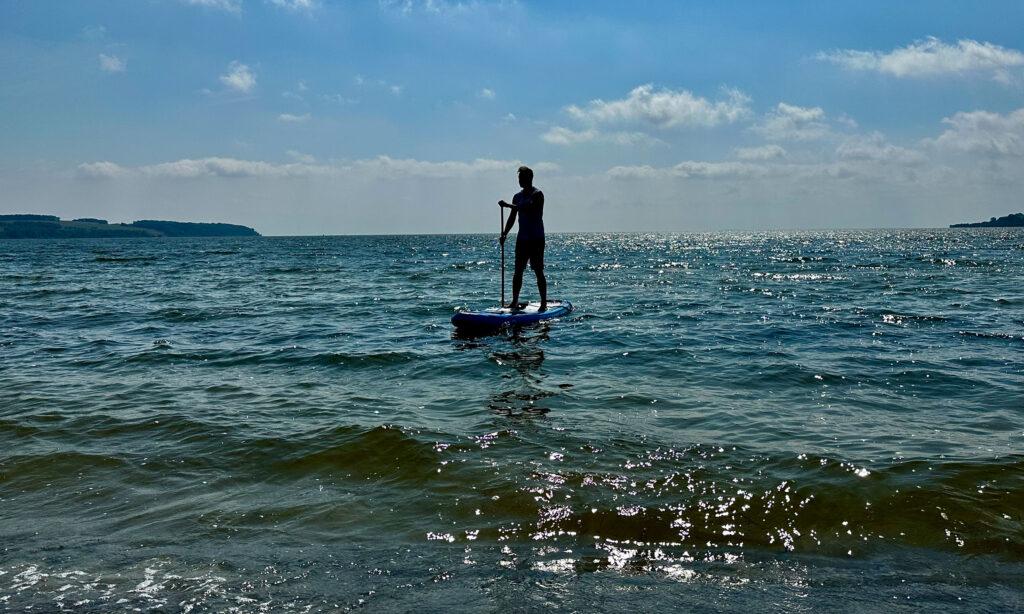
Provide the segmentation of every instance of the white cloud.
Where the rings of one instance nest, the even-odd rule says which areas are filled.
[[[477,14],[479,13],[500,15],[509,13],[519,7],[519,2],[514,0],[378,0],[378,7],[382,13],[408,16],[418,13],[446,17]]]
[[[116,179],[132,177],[181,179],[214,178],[297,177],[306,176],[355,175],[385,180],[404,177],[438,179],[467,179],[489,174],[514,176],[515,170],[524,162],[517,160],[508,161],[487,159],[476,159],[470,162],[454,161],[433,162],[410,159],[395,159],[388,156],[327,164],[316,164],[315,157],[290,149],[287,154],[294,162],[284,164],[216,157],[187,159],[132,168],[105,161],[81,164],[76,168],[78,177],[90,179]],[[536,172],[555,172],[559,167],[554,163],[538,162],[530,165]]]
[[[625,165],[623,166],[616,166],[609,169],[605,174],[612,179],[639,180],[652,179],[666,174],[664,169],[657,169],[648,165],[643,165],[631,166]]]
[[[486,88],[482,88],[478,94],[479,97],[488,100],[493,100],[496,98],[496,94],[493,90]]]
[[[340,94],[325,94],[321,96],[323,100],[331,102],[338,104],[356,104],[358,101],[354,99],[346,97]]]
[[[669,167],[635,166],[619,166],[609,169],[605,174],[611,180],[691,181],[715,180],[716,184],[725,187],[739,183],[784,180],[794,182],[803,182],[804,186],[819,188],[823,185],[859,180],[866,185],[904,185],[916,182],[917,174],[906,165],[895,165],[883,160],[865,159],[861,160],[825,160],[808,163],[781,163],[769,161],[727,161],[723,162],[688,160]]]
[[[123,72],[126,68],[126,62],[118,57],[101,53],[99,56],[99,62],[101,70],[108,72]]]
[[[677,92],[667,89],[655,90],[651,83],[635,87],[626,98],[607,102],[600,99],[593,100],[584,108],[573,105],[566,108],[570,115],[579,120],[591,123],[606,122],[635,122],[646,123],[661,128],[673,128],[695,126],[710,127],[725,123],[733,123],[748,116],[750,98],[736,89],[726,90],[727,99],[713,102],[684,90]]]
[[[562,127],[555,127],[551,128],[548,132],[542,135],[541,139],[549,143],[560,145],[571,145],[580,143],[593,142],[599,134],[597,130],[593,129],[578,132]]]
[[[174,162],[163,163],[139,167],[136,171],[143,176],[188,179],[203,177],[214,177],[237,178],[265,176],[283,176],[288,175],[290,170],[302,165],[274,165],[266,162],[241,160],[229,158],[212,157],[201,159],[184,159]]]
[[[203,6],[205,7],[224,10],[237,13],[241,11],[242,0],[184,0],[187,4]]]
[[[363,75],[358,74],[353,77],[353,83],[358,87],[377,87],[388,91],[394,95],[397,96],[401,95],[404,86],[390,83],[383,79],[379,79],[373,80],[365,78]]]
[[[946,44],[933,36],[887,53],[878,51],[865,51],[848,49],[817,53],[816,59],[831,62],[851,70],[872,71],[900,77],[919,77],[978,72],[989,72],[996,80],[1006,81],[1006,69],[1024,67],[1024,53],[987,42],[982,43],[971,39],[961,39],[954,45]]]
[[[79,177],[89,179],[113,179],[125,176],[131,172],[113,162],[105,161],[99,161],[97,162],[80,164],[76,169],[76,173]]]
[[[316,159],[313,155],[305,154],[295,150],[287,150],[286,155],[294,161],[303,164],[311,165],[316,163]]]
[[[228,66],[228,73],[220,77],[220,81],[228,88],[241,93],[248,93],[255,87],[256,83],[255,77],[248,66],[238,61],[232,61]]]
[[[943,150],[979,153],[989,156],[1024,156],[1024,107],[1006,115],[985,111],[961,112],[941,121],[951,127],[935,139],[925,141],[925,145],[930,145]]]
[[[844,160],[862,160],[912,166],[924,163],[928,159],[920,152],[889,144],[881,133],[875,132],[868,136],[858,135],[850,136],[840,143],[835,152],[837,157]]]
[[[543,141],[553,144],[565,146],[596,142],[609,143],[617,145],[659,144],[663,142],[642,132],[626,132],[604,133],[592,128],[581,131],[576,131],[563,127],[555,126],[540,137]]]
[[[311,117],[309,113],[307,113],[300,115],[296,115],[287,113],[279,114],[278,120],[286,122],[299,123],[307,121]]]
[[[684,161],[672,168],[672,172],[682,178],[706,178],[717,179],[734,178],[738,179],[756,177],[764,177],[770,175],[777,166],[739,162],[722,162]]]
[[[648,165],[634,166],[615,166],[605,173],[611,179],[639,180],[664,178],[673,179],[737,179],[764,178],[774,175],[789,174],[799,168],[795,166],[788,166],[741,162],[683,161],[671,167],[656,168]]]
[[[759,147],[745,148],[737,148],[733,149],[733,153],[738,159],[746,161],[756,161],[775,160],[785,158],[787,154],[786,150],[781,146],[773,144],[770,144]]]
[[[283,8],[295,11],[311,11],[316,8],[317,4],[314,0],[267,0],[268,3],[277,7]]]
[[[506,161],[487,159],[476,159],[471,162],[452,161],[438,162],[430,162],[411,159],[394,159],[387,156],[381,156],[377,158],[361,160],[352,163],[351,167],[362,172],[368,172],[377,176],[389,178],[398,177],[413,177],[443,179],[460,179],[482,174],[513,174],[522,163],[521,161]],[[556,170],[558,168],[555,164],[541,162],[530,165],[535,171],[540,172]]]
[[[680,179],[746,179],[780,174],[780,169],[790,169],[797,170],[796,166],[789,167],[774,165],[756,164],[741,162],[707,162],[688,160],[671,167],[663,167],[657,168],[646,165],[638,166],[619,166],[609,169],[605,174],[612,179],[657,179],[661,178]]]
[[[792,140],[803,141],[821,138],[830,133],[825,113],[820,107],[806,108],[780,102],[774,110],[766,115],[753,129],[767,138],[773,140]]]

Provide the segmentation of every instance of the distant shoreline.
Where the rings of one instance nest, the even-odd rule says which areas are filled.
[[[951,224],[950,228],[994,227],[1024,227],[1024,213],[1017,213],[997,218],[993,217],[988,221],[973,223],[965,223]]]
[[[138,238],[161,237],[243,237],[262,236],[252,228],[240,225],[221,223],[179,222],[162,220],[138,220],[129,224],[121,223],[110,224],[105,220],[94,218],[79,218],[72,220],[61,220],[57,216],[30,214],[0,214],[0,238],[14,239],[37,238],[49,239],[70,238]]]

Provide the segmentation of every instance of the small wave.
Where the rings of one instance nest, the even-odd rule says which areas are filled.
[[[47,487],[48,483],[63,480],[89,470],[117,470],[125,467],[129,464],[122,458],[106,454],[73,452],[53,452],[41,454],[19,455],[5,458],[0,466],[4,469],[0,472],[0,485],[27,490],[39,490]]]
[[[182,323],[203,321],[211,318],[214,314],[200,310],[176,308],[164,308],[152,314],[158,319]]]
[[[238,349],[220,349],[181,351],[176,351],[172,344],[157,344],[124,360],[129,363],[141,364],[207,363],[210,367],[223,368],[250,365],[275,365],[296,367],[303,366],[325,366],[359,368],[379,368],[424,359],[424,355],[409,351],[392,351],[359,353],[327,352],[313,352],[300,348],[290,348],[266,350]]]
[[[799,256],[783,257],[775,256],[770,259],[778,262],[789,263],[824,262],[829,262],[834,261],[834,259],[826,256]]]
[[[916,323],[946,322],[951,319],[943,316],[934,316],[899,313],[888,311],[883,311],[878,314],[882,321],[887,324],[900,325],[911,322]]]
[[[999,340],[1019,340],[1024,341],[1024,336],[1020,336],[1006,333],[990,333],[960,330],[958,334],[962,336],[982,339]]]
[[[77,288],[47,288],[35,290],[23,293],[22,296],[26,298],[70,296],[94,292],[94,290],[84,286]]]
[[[947,267],[971,267],[975,268],[982,267],[989,267],[996,266],[996,263],[992,261],[980,261],[969,259],[958,259],[954,257],[923,257],[918,259],[919,262],[941,265]]]
[[[133,262],[137,261],[144,262],[160,260],[160,258],[155,256],[99,256],[93,259],[94,262]]]
[[[263,271],[268,274],[288,274],[305,273],[318,272],[317,268],[297,267],[269,267]]]

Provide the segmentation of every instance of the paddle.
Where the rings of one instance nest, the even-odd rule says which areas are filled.
[[[505,277],[504,268],[505,264],[504,251],[504,241],[501,240],[501,236],[504,230],[504,220],[503,207],[499,207],[500,216],[499,237],[499,241],[501,248],[501,307],[505,307]]]

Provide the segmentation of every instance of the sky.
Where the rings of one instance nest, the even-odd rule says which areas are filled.
[[[1024,2],[972,3],[931,0],[832,2],[644,2],[488,0],[1,0],[0,5],[0,213],[35,213],[125,221],[155,219],[241,223],[268,235],[498,232],[497,202],[517,192],[516,168],[524,164],[535,170],[535,185],[545,192],[547,231],[703,231],[943,226],[1024,211]]]

